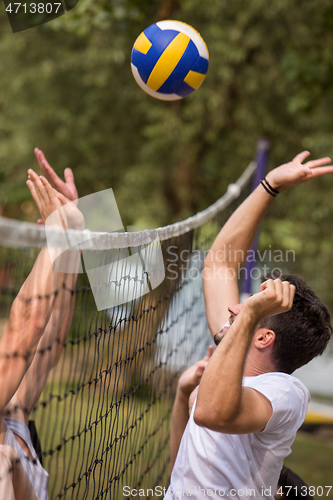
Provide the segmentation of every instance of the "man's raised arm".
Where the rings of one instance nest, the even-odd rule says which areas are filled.
[[[222,228],[206,257],[203,276],[203,284],[207,319],[210,330],[213,337],[218,333],[229,319],[228,306],[239,303],[239,294],[237,281],[238,273],[246,258],[260,224],[268,209],[274,200],[273,196],[260,184],[252,193],[237,209]],[[331,160],[327,157],[301,164],[310,153],[306,151],[296,156],[292,161],[269,172],[266,177],[269,184],[274,190],[280,192],[288,188],[322,175],[333,172],[333,166],[326,166]]]
[[[260,393],[249,387],[242,387],[242,383],[246,358],[255,334],[255,346],[259,344],[269,352],[272,348],[275,335],[272,331],[264,328],[256,330],[257,326],[261,319],[288,311],[292,308],[295,291],[295,286],[286,281],[276,280],[271,279],[262,284],[259,292],[247,299],[235,320],[216,349],[203,374],[199,387],[196,407],[194,414],[194,420],[198,425],[206,427],[212,430],[226,433],[237,434],[259,432],[264,429],[272,414],[272,407],[270,402]],[[263,365],[253,364],[253,358],[247,375],[255,375],[262,372]]]

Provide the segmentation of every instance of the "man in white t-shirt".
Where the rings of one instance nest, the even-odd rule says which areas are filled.
[[[217,346],[213,356],[211,350],[203,360],[183,374],[179,381],[173,410],[171,438],[171,460],[174,464],[169,488],[165,496],[167,500],[188,497],[193,499],[230,497],[242,499],[273,499],[284,458],[288,455],[297,430],[305,418],[310,394],[303,384],[290,373],[323,352],[332,334],[328,309],[303,280],[291,275],[267,276],[259,291],[240,305],[237,278],[264,215],[279,192],[315,177],[333,172],[333,166],[326,166],[331,158],[324,158],[302,164],[309,152],[302,152],[293,161],[272,170],[256,189],[233,214],[221,230],[205,260],[203,281],[208,325]],[[188,413],[188,397],[200,381],[198,392],[189,418]]]

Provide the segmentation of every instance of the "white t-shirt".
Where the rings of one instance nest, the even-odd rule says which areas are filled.
[[[38,500],[48,500],[48,483],[49,475],[42,466],[38,458],[32,443],[29,429],[24,423],[14,418],[4,417],[7,429],[4,444],[12,447],[18,455],[22,465],[26,472],[29,478]],[[34,461],[29,458],[16,439],[14,433],[21,437],[27,445],[34,459]]]
[[[220,499],[224,497],[245,500],[273,500],[284,458],[291,453],[291,447],[298,429],[304,421],[310,397],[308,390],[296,377],[278,372],[273,372],[243,379],[243,386],[252,387],[268,398],[272,404],[273,414],[262,432],[247,434],[225,434],[196,425],[193,419],[194,405],[186,428],[183,435],[171,477],[170,485],[165,496],[165,500],[175,500],[181,498],[190,498],[194,500],[206,498]]]

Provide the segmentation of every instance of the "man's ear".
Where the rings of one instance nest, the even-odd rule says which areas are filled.
[[[254,345],[259,349],[263,349],[273,345],[273,344],[275,340],[276,336],[274,331],[266,328],[261,328],[256,331],[254,338]]]

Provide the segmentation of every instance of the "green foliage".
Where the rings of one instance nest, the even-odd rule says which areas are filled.
[[[292,447],[292,454],[286,458],[285,465],[293,470],[297,474],[304,479],[308,486],[315,486],[318,493],[314,498],[319,498],[322,496],[328,498],[332,498],[332,489],[327,488],[323,488],[324,494],[319,487],[323,487],[331,485],[331,480],[332,476],[331,469],[331,461],[333,445],[332,438],[332,431],[319,428],[314,436],[303,432],[298,432],[296,439]]]
[[[146,0],[82,0],[70,13],[40,27],[15,34],[11,32],[4,10],[0,12],[1,37],[0,42],[0,205],[5,216],[35,220],[37,215],[25,184],[27,168],[36,166],[32,149],[39,146],[60,175],[66,167],[73,167],[80,196],[112,187],[125,225],[161,226],[189,216],[213,203],[240,174],[253,156],[257,139],[264,136],[272,141],[271,166],[287,161],[302,149],[310,149],[314,156],[333,154],[331,135],[333,116],[330,111],[333,103],[332,84],[333,6],[329,0],[316,1],[282,0],[268,3],[264,0],[242,1],[211,0],[207,3],[197,0]],[[206,80],[198,91],[181,102],[164,103],[145,95],[135,82],[130,72],[130,54],[133,43],[140,32],[151,23],[168,17],[190,23],[202,33],[210,52],[210,66]],[[331,247],[332,179],[326,178],[280,195],[264,226],[263,242],[271,241],[276,248],[296,248],[296,261],[294,267],[333,306],[326,273],[333,265]]]

